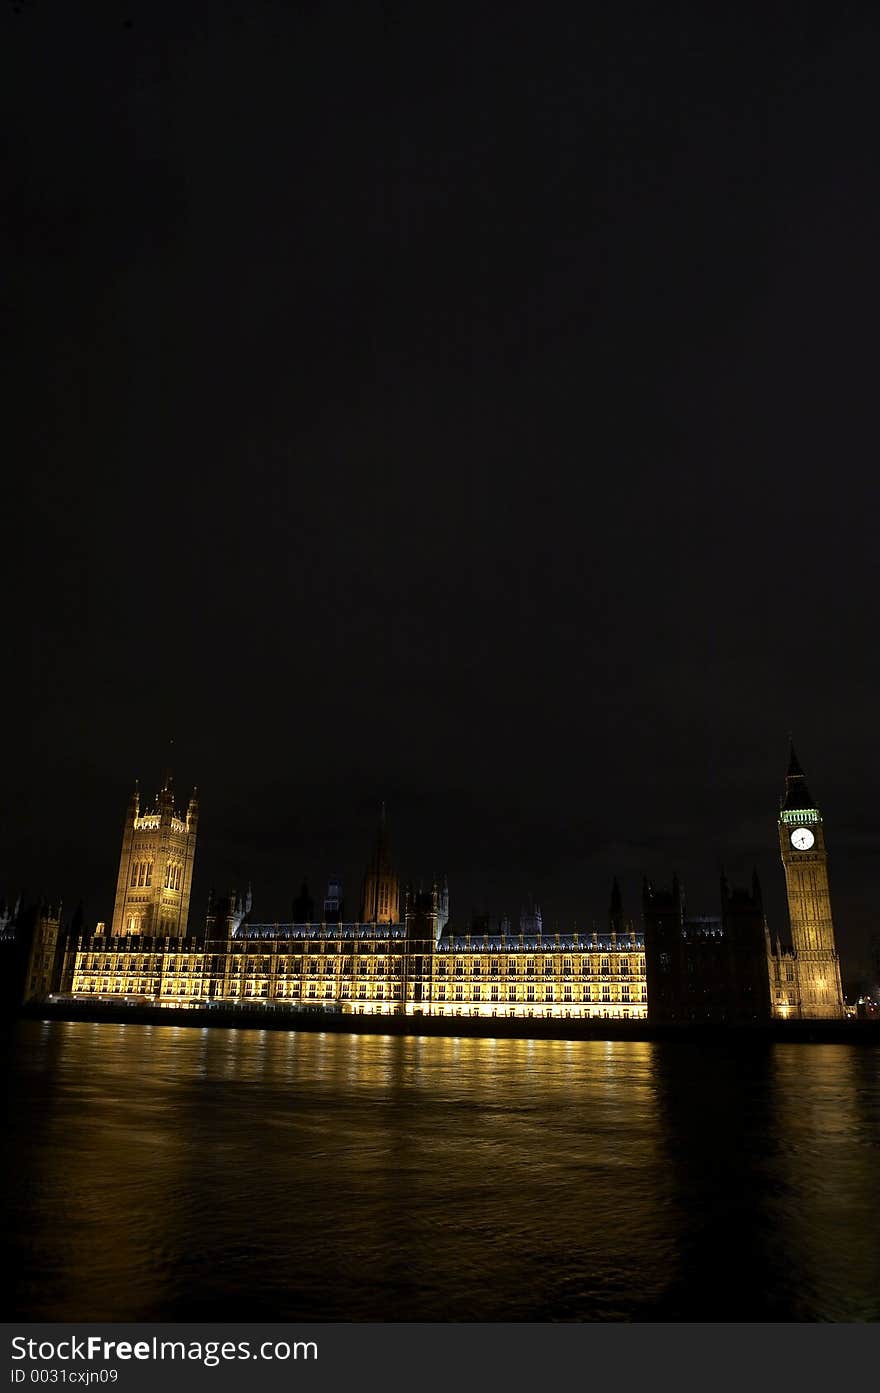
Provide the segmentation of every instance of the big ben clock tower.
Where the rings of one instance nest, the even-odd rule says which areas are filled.
[[[792,942],[798,982],[799,1014],[804,1018],[840,1018],[844,1015],[839,963],[835,945],[827,870],[827,858],[822,817],[807,787],[806,780],[792,745],[778,821],[782,861],[785,870]]]

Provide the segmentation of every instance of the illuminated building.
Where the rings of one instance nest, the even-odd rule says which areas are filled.
[[[600,1017],[645,1017],[647,1007],[642,939],[631,927],[606,933],[442,934],[443,894],[436,886],[428,893],[406,894],[401,922],[254,924],[244,920],[240,900],[212,907],[204,934],[186,937],[89,936],[68,944],[61,994],[81,998],[186,1006],[220,1003],[322,1008],[347,1013]]]
[[[519,933],[512,933],[506,919],[495,933],[486,925],[461,933],[450,932],[448,884],[403,894],[391,861],[384,807],[375,848],[364,877],[360,921],[342,921],[342,885],[333,879],[324,902],[326,919],[319,923],[304,921],[313,905],[305,887],[296,901],[293,924],[258,924],[250,921],[251,895],[210,902],[203,932],[187,933],[183,904],[188,902],[196,824],[195,795],[186,820],[173,813],[170,780],[166,778],[154,811],[142,818],[135,793],[125,823],[116,910],[111,933],[72,936],[66,945],[57,984],[63,997],[185,1007],[219,1004],[327,1009],[345,1013],[644,1018],[647,1008],[642,936],[623,920],[616,886],[609,931],[547,932],[534,905],[522,914]],[[30,997],[48,996],[48,983],[40,979]],[[172,863],[187,868],[178,879],[166,871]],[[175,900],[155,894],[171,887]]]
[[[397,924],[400,918],[399,907],[399,881],[392,868],[389,852],[385,806],[383,802],[375,851],[364,877],[360,919],[361,923]]]
[[[791,947],[771,942],[762,907],[760,887],[754,875],[751,891],[730,888],[722,877],[722,916],[687,917],[682,889],[675,878],[671,891],[659,891],[646,882],[644,894],[645,943],[651,1020],[658,1022],[757,1022],[769,1019],[840,1019],[844,1014],[839,963],[834,942],[823,822],[792,746],[778,822],[782,859],[785,872],[791,931]]]
[[[153,807],[142,814],[140,810],[140,797],[137,785],[130,799],[125,819],[111,935],[115,938],[133,935],[171,936],[185,934],[188,918],[198,819],[197,795],[194,789],[185,816],[175,810],[171,776],[167,773]]]
[[[614,884],[607,929],[546,931],[539,907],[528,904],[514,933],[506,917],[493,930],[487,915],[462,933],[449,923],[449,886],[435,883],[429,892],[402,892],[390,856],[384,806],[376,843],[363,880],[360,920],[345,921],[341,881],[332,878],[323,902],[324,919],[313,923],[314,904],[305,884],[294,906],[294,923],[252,923],[250,894],[210,903],[203,930],[188,933],[187,921],[198,811],[194,793],[185,818],[174,811],[170,777],[166,778],[153,810],[142,816],[135,791],[126,818],[112,933],[70,934],[59,947],[57,923],[34,936],[35,970],[30,974],[27,995],[191,1007],[218,1004],[358,1013],[646,1019],[662,1022],[757,1022],[774,1017],[841,1017],[843,1004],[832,926],[822,821],[793,752],[778,822],[791,916],[792,947],[771,946],[757,876],[749,890],[732,888],[722,879],[720,916],[688,916],[677,878],[669,892],[644,886],[644,935],[623,919],[619,887]]]
[[[774,1016],[795,1017],[814,1019],[839,1019],[845,1015],[839,961],[835,945],[827,867],[824,824],[792,745],[778,821],[782,861],[785,872],[791,935],[791,948],[782,947],[778,941],[768,957]]]

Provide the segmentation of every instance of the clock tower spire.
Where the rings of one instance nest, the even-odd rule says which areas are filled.
[[[828,879],[824,826],[821,814],[807,786],[806,779],[792,744],[778,821],[782,861],[785,872],[799,1011],[802,1018],[839,1018],[844,1015],[838,955],[836,951]]]

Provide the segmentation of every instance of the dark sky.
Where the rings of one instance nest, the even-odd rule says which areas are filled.
[[[549,4],[92,3],[19,0],[0,15],[5,174],[6,463],[15,477],[3,524],[7,732],[0,888],[84,898],[89,919],[110,917],[123,809],[135,776],[153,793],[172,737],[180,793],[199,783],[203,805],[193,916],[200,920],[208,887],[253,884],[258,918],[283,918],[304,874],[319,895],[330,871],[342,872],[351,910],[383,797],[401,873],[416,880],[447,869],[456,921],[482,907],[514,914],[531,890],[552,925],[603,919],[613,873],[636,916],[642,875],[682,876],[693,911],[715,912],[720,864],[736,878],[760,869],[772,927],[787,932],[775,823],[790,730],[825,816],[844,975],[865,962],[878,908],[877,332],[880,229],[876,145],[880,22],[869,6],[781,7]]]

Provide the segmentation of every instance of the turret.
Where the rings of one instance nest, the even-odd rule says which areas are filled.
[[[365,875],[364,879],[360,919],[362,923],[399,923],[400,894],[398,878],[391,865],[385,806],[383,801],[381,808],[376,848]]]

